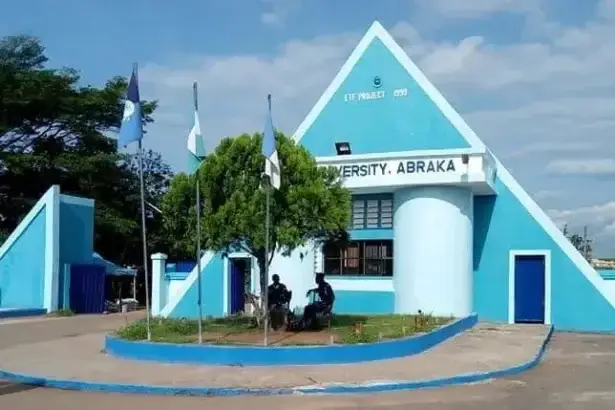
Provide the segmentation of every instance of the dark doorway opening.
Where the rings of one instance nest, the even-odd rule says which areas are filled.
[[[245,306],[246,292],[250,290],[251,276],[251,264],[252,262],[250,258],[230,258],[229,261],[229,311],[230,314],[236,314],[241,312],[245,312]]]

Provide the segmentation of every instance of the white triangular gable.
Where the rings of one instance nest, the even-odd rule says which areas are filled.
[[[336,92],[352,71],[357,63],[374,39],[378,38],[441,111],[448,120],[474,149],[487,149],[484,144],[459,114],[427,78],[390,34],[379,22],[375,21],[361,40],[325,91],[295,132],[293,138],[295,142],[299,142],[328,104]],[[495,156],[496,167],[498,179],[512,192],[529,213],[543,228],[588,280],[615,309],[615,293],[604,286],[603,280],[590,264],[580,254],[546,214],[527,193]]]

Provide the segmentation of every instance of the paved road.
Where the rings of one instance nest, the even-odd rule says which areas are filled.
[[[111,395],[62,391],[11,385],[0,385],[0,408],[63,410],[67,409],[108,410],[131,410],[145,406],[150,410],[166,409],[180,406],[184,410],[211,408],[267,410],[288,409],[299,410],[322,409],[359,409],[398,410],[410,408],[421,410],[475,409],[522,410],[533,409],[556,410],[612,410],[615,402],[615,336],[583,335],[556,333],[544,363],[535,369],[513,378],[499,380],[488,383],[450,388],[365,396],[255,397],[222,398],[182,397],[156,397]],[[57,325],[51,322],[20,323],[14,330],[8,331],[13,325],[0,325],[0,343],[7,345],[41,339],[61,337],[61,330],[50,330]],[[122,318],[113,317],[105,319],[97,318],[85,323],[80,319],[68,319],[62,326],[67,336],[87,331],[89,326],[113,328],[114,324],[121,323]],[[20,336],[14,335],[19,330]]]
[[[139,311],[126,314],[96,315],[86,315],[70,317],[47,318],[41,317],[22,319],[18,320],[10,319],[4,319],[0,320],[0,349],[2,349],[24,343],[31,343],[39,341],[50,340],[66,337],[72,337],[97,332],[108,332],[114,330],[131,321],[144,317],[144,312]]]

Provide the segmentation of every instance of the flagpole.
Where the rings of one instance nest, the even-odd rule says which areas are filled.
[[[200,188],[199,168],[195,171],[196,183],[196,216],[197,220],[196,224],[197,246],[197,285],[198,289],[197,294],[197,301],[199,318],[198,321],[198,343],[202,345],[203,339],[203,332],[202,327],[203,317],[202,300],[201,255],[201,246],[200,219],[201,211]],[[195,113],[198,112],[198,86],[196,80],[193,85],[193,92]]]
[[[264,324],[264,346],[268,346],[268,333],[269,323],[268,300],[268,291],[269,269],[269,239],[270,217],[270,178],[268,177],[265,184],[266,196],[266,217],[265,228],[266,232],[265,241],[265,281],[264,304],[264,311],[265,315]]]
[[[143,155],[142,139],[138,139],[138,146],[139,168],[140,187],[141,205],[142,238],[143,252],[145,291],[147,340],[151,340],[150,312],[149,281],[149,272],[147,252],[147,239],[146,224],[145,201],[144,174],[143,167]],[[136,62],[133,68],[136,78],[138,78],[138,66]]]
[[[269,270],[269,241],[270,219],[270,194],[271,176],[267,176],[265,184],[266,200],[265,240],[265,282],[264,280],[265,289],[263,294],[264,312],[265,316],[264,321],[264,346],[268,346],[269,315],[268,308],[268,292]],[[270,114],[271,112],[271,94],[267,96],[268,102],[268,108]]]

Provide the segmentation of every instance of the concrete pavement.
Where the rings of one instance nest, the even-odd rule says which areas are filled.
[[[84,315],[69,317],[44,317],[13,319],[0,319],[0,350],[26,343],[51,340],[88,334],[94,332],[109,332],[117,329],[127,323],[145,317],[145,311],[138,311],[125,314],[95,315]]]
[[[555,333],[549,347],[544,362],[536,368],[513,378],[501,379],[486,383],[449,388],[372,395],[350,396],[261,397],[154,397],[76,392],[46,389],[0,383],[0,408],[26,410],[55,410],[76,409],[99,410],[129,410],[145,407],[149,410],[161,410],[180,406],[185,410],[209,408],[224,408],[228,410],[278,410],[292,408],[296,410],[339,409],[359,409],[402,410],[410,407],[416,410],[465,409],[490,410],[497,408],[503,410],[525,410],[530,409],[553,410],[611,410],[615,401],[615,336]],[[15,325],[0,325],[0,343],[12,345],[18,340],[24,343],[74,335],[83,332],[85,326],[106,326],[112,329],[124,318],[110,316],[86,320],[79,318],[58,319],[67,322],[59,328],[53,320],[27,320]]]
[[[102,353],[105,333],[90,333],[66,338],[22,344],[0,349],[0,362],[3,371],[63,380],[76,380],[102,383],[183,387],[285,388],[312,386],[321,387],[334,384],[358,384],[400,381],[416,381],[446,378],[469,373],[494,371],[515,366],[532,360],[543,343],[550,328],[543,326],[519,326],[480,324],[474,328],[447,341],[422,354],[396,359],[344,365],[243,367],[237,366],[199,366],[123,360]]]
[[[86,393],[35,388],[5,394],[0,386],[0,408],[26,410],[64,410],[68,409],[107,410],[133,410],[138,407],[150,410],[165,410],[171,408],[191,409],[260,410],[321,410],[371,409],[376,410],[399,410],[411,408],[415,410],[526,410],[530,409],[551,410],[611,410],[615,401],[615,336],[586,335],[555,333],[544,362],[538,367],[518,376],[470,386],[372,395],[368,396],[242,397],[159,397]]]

